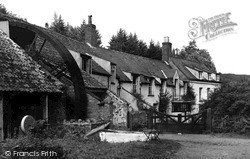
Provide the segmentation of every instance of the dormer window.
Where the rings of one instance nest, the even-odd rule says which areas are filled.
[[[83,70],[88,73],[91,74],[92,74],[92,60],[87,58],[82,58],[82,70]]]

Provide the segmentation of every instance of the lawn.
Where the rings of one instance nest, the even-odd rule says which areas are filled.
[[[54,139],[47,139],[42,141],[46,145],[53,146],[59,146],[62,148],[63,152],[60,158],[71,159],[130,159],[164,159],[171,158],[175,152],[180,148],[180,144],[170,140],[153,141],[145,142],[140,142],[118,143],[114,143],[102,142],[97,139],[97,137],[93,137],[87,140],[67,138],[59,139],[60,138]],[[32,144],[36,142],[33,138],[32,141],[28,141],[26,138],[24,142],[20,140],[16,142],[13,138],[12,141],[8,140],[8,142],[12,144],[15,143],[25,142],[29,145],[32,145],[32,149],[27,149],[23,144],[22,149],[28,151],[38,151],[42,149],[36,150]],[[39,142],[40,146],[45,145],[40,143]],[[4,150],[9,150],[9,146],[8,148]],[[45,150],[50,150],[49,148]],[[59,151],[55,149],[54,151]],[[4,151],[0,152],[3,153]],[[33,143],[31,144],[29,142]]]
[[[4,154],[6,150],[7,151],[11,151],[13,157],[14,152],[33,152],[52,151],[57,153],[57,157],[54,156],[46,157],[40,155],[39,157],[30,157],[28,158],[42,159],[46,158],[73,159],[164,159],[171,158],[176,151],[180,148],[180,144],[176,142],[170,140],[166,140],[143,142],[115,143],[101,142],[98,133],[87,138],[89,139],[84,138],[86,131],[84,128],[76,126],[67,126],[63,125],[63,126],[52,127],[48,129],[35,129],[36,127],[27,135],[16,138],[10,139],[6,139],[4,142],[0,143],[0,155]],[[22,159],[27,157],[19,157]]]
[[[69,158],[84,158],[88,159],[90,158],[117,159],[129,159],[133,158],[140,159],[164,159],[171,158],[172,155],[178,150],[180,146],[178,143],[168,140],[163,140],[159,141],[141,142],[117,143],[112,143],[96,141],[89,141],[74,143],[73,142],[68,144],[63,146],[63,147],[67,147],[67,149],[71,151],[68,155]]]

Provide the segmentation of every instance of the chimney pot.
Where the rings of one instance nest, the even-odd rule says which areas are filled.
[[[92,24],[92,15],[89,15],[88,18],[88,24]]]
[[[169,42],[169,37],[167,36],[165,37],[164,38],[164,42]]]

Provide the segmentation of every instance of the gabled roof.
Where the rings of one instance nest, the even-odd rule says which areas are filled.
[[[61,92],[60,89],[62,87],[62,83],[47,72],[41,69],[41,66],[34,61],[15,43],[3,32],[0,29],[0,91],[14,91],[37,92]]]
[[[174,64],[184,75],[184,76],[190,80],[197,80],[197,78],[186,68],[188,67],[195,70],[200,71],[206,72],[209,73],[216,73],[216,71],[205,66],[204,64],[195,62],[194,61],[186,60],[178,58],[171,58],[171,60]]]
[[[95,47],[91,47],[91,52],[89,53],[95,56],[111,62],[116,64],[118,68],[122,71],[143,75],[149,77],[153,77],[155,76],[159,78],[164,79],[166,78],[162,72],[163,70],[168,79],[169,78],[173,77],[175,70],[174,70],[168,65],[163,62],[164,61],[156,60],[140,56],[130,54],[123,52],[107,49]]]

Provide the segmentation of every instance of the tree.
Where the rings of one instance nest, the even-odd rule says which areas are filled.
[[[159,98],[159,112],[166,113],[166,112],[169,107],[170,102],[171,100],[171,96],[169,92],[165,92],[167,93],[160,93]]]
[[[97,38],[97,46],[102,47],[102,43],[101,39],[102,37],[99,31],[99,30],[96,29],[95,31]]]
[[[221,88],[214,91],[210,96],[208,100],[203,103],[200,107],[203,110],[211,107],[214,120],[215,121],[213,125],[214,125],[224,132],[239,132],[244,131],[244,128],[247,124],[243,121],[246,121],[246,119],[250,119],[250,81],[246,80],[242,79],[244,80],[225,82],[227,81],[222,82],[221,87]]]
[[[22,18],[18,16],[15,14],[14,14],[6,9],[6,7],[2,4],[0,4],[0,13],[5,14],[14,18],[18,19],[18,20],[27,22],[27,19],[26,18]]]
[[[127,42],[128,38],[126,31],[122,29],[119,29],[119,30],[116,35],[113,35],[109,42],[109,46],[110,44],[109,48],[113,50],[121,51],[126,52],[128,49],[126,47]]]
[[[147,57],[154,59],[155,59],[161,60],[162,56],[161,58],[162,54],[162,50],[160,46],[159,41],[156,45],[153,40],[151,40],[147,51]]]
[[[187,88],[186,94],[182,96],[182,99],[185,101],[195,101],[196,96],[195,95],[193,87],[188,83]]]
[[[61,34],[76,40],[80,42],[85,42],[85,39],[86,23],[84,19],[80,25],[80,26],[73,27],[73,26],[68,23],[65,26],[65,23],[60,14],[59,17],[55,12],[54,17],[54,21],[52,22],[50,28],[47,23],[46,26],[45,24],[46,28],[49,28]],[[102,42],[101,39],[101,35],[97,29],[96,28],[95,32],[97,36],[97,46],[101,47]]]
[[[138,50],[137,54],[140,56],[146,56],[147,51],[148,49],[147,45],[144,41],[140,40],[139,39],[138,46]]]
[[[51,29],[63,35],[67,35],[68,31],[68,30],[67,26],[66,26],[64,21],[61,16],[61,15],[58,16],[55,12],[54,16],[54,20],[51,25],[50,28]]]
[[[184,59],[185,59],[205,64],[208,68],[216,71],[216,69],[211,57],[208,51],[204,49],[199,49],[196,44],[196,41],[192,40],[194,41],[190,41],[188,46],[183,46],[185,47],[181,50],[179,55],[178,56]]]
[[[8,13],[6,7],[2,4],[0,4],[0,13],[7,14]]]
[[[125,52],[131,54],[142,56],[150,58],[157,59],[161,60],[161,48],[159,43],[155,44],[152,40],[149,45],[148,47],[147,44],[141,40],[139,40],[137,35],[132,33],[128,34],[127,33],[124,29],[119,29],[119,30],[116,35],[113,35],[109,42],[110,46],[109,45],[109,49]]]

